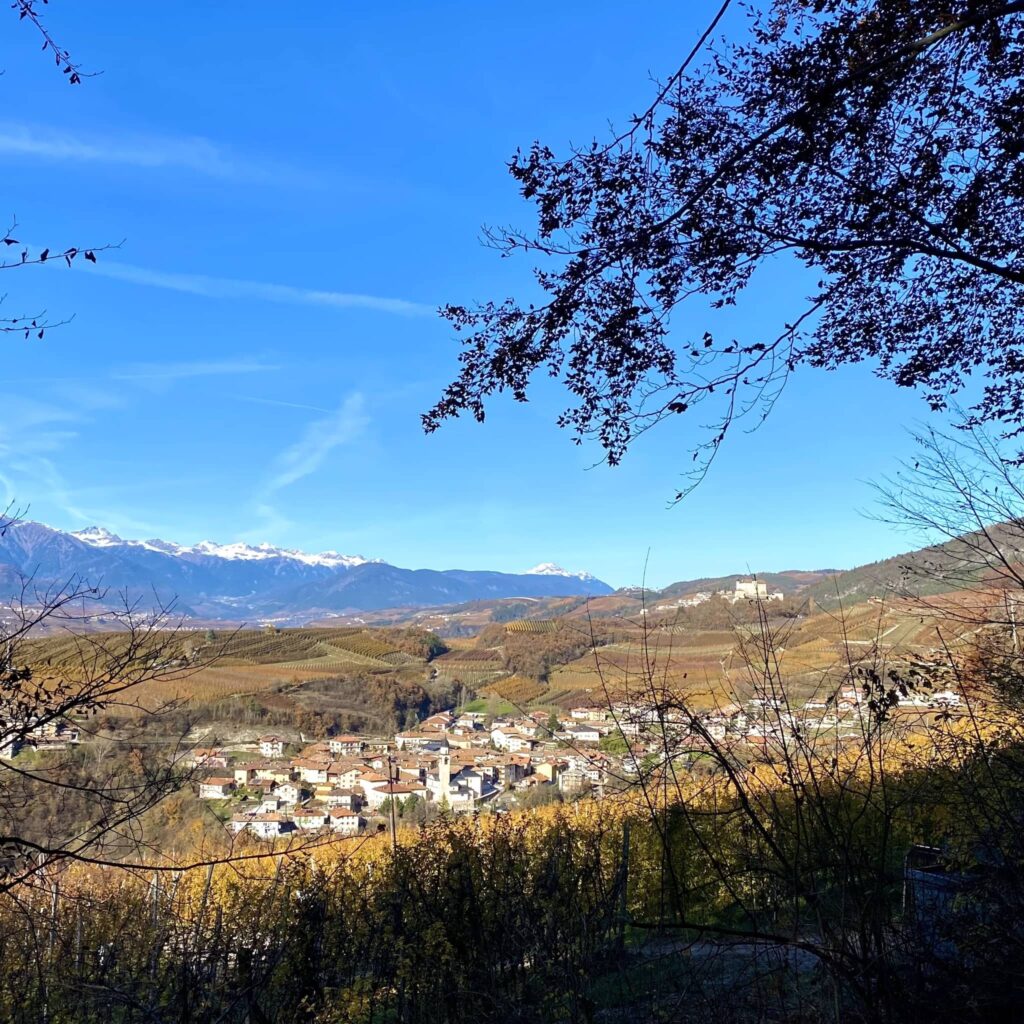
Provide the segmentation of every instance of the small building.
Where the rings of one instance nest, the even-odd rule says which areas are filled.
[[[340,735],[328,738],[328,747],[331,754],[351,756],[359,754],[363,748],[363,742],[362,738],[356,735]]]
[[[292,769],[296,771],[301,781],[313,784],[324,783],[328,782],[328,770],[331,765],[330,761],[311,759],[294,759],[291,763]]]
[[[194,748],[191,753],[190,759],[193,766],[206,768],[208,770],[216,768],[228,768],[228,758],[225,752],[219,748]]]
[[[371,793],[376,790],[388,785],[389,781],[388,777],[372,771],[366,770],[358,776],[356,782],[358,786],[362,790],[365,802],[369,802]]]
[[[283,739],[275,735],[268,735],[259,738],[259,750],[262,757],[269,758],[278,758],[283,756],[285,743]]]
[[[351,764],[336,762],[327,768],[327,782],[331,786],[350,789],[355,787],[361,775],[366,772],[366,766],[362,764]]]
[[[288,781],[294,776],[291,766],[284,762],[278,761],[267,761],[256,765],[255,774],[257,780],[265,780],[280,783]]]
[[[515,790],[519,792],[529,792],[542,787],[557,788],[548,779],[538,774],[534,774],[526,777],[515,784]]]
[[[580,721],[596,721],[603,720],[607,714],[607,710],[603,708],[590,706],[581,706],[570,709],[570,716],[573,720]]]
[[[332,830],[345,835],[353,835],[359,832],[364,823],[363,819],[355,812],[342,807],[332,807],[328,813],[328,823]]]
[[[258,812],[249,814],[234,814],[229,824],[230,831],[237,832],[247,830],[259,838],[270,839],[294,830],[294,823],[278,812]]]
[[[540,779],[551,782],[557,782],[558,777],[567,769],[567,762],[560,760],[545,760],[534,765],[534,775]]]
[[[328,810],[321,805],[310,804],[303,807],[296,808],[292,813],[293,820],[297,828],[304,831],[316,831],[328,824]]]
[[[211,776],[199,782],[199,799],[220,799],[230,796],[236,787],[234,776]]]
[[[409,731],[398,733],[394,736],[398,750],[410,750],[414,751],[425,750],[438,750],[449,744],[443,733],[436,730],[432,731]]]
[[[352,811],[358,811],[362,806],[362,797],[360,792],[351,788],[336,787],[329,790],[324,794],[323,799],[329,809],[339,808]]]
[[[293,781],[278,784],[274,791],[276,797],[284,804],[295,804],[299,802],[303,799],[305,792],[297,782]]]
[[[456,729],[445,732],[444,736],[449,748],[470,749],[480,741],[481,731],[474,729]]]
[[[569,769],[559,775],[557,781],[558,789],[563,793],[575,793],[580,791],[585,788],[588,782],[585,773],[577,769]]]
[[[446,732],[455,724],[455,718],[448,712],[438,712],[425,719],[420,725],[421,731]]]
[[[704,726],[708,735],[712,740],[721,741],[726,738],[727,730],[727,722],[718,717],[706,719]]]
[[[582,723],[567,726],[564,733],[565,737],[571,742],[580,743],[595,743],[599,742],[601,738],[601,734],[597,727],[591,723]]]
[[[385,782],[385,785],[365,790],[367,806],[372,809],[378,808],[389,798],[402,802],[414,795],[425,800],[428,791],[426,785],[415,783],[389,783]]]
[[[498,778],[502,788],[509,789],[528,775],[531,769],[528,760],[521,757],[510,757],[498,765]]]
[[[516,729],[505,727],[497,727],[492,729],[490,735],[492,743],[499,749],[512,753],[527,752],[532,751],[537,745],[537,740],[524,734]]]

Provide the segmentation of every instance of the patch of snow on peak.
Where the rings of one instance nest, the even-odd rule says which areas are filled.
[[[284,556],[295,558],[307,564],[323,566],[333,568],[341,567],[348,568],[370,563],[381,563],[380,559],[368,559],[360,555],[345,555],[333,550],[313,554],[309,554],[296,550],[288,550],[283,552]]]
[[[103,527],[92,526],[80,531],[74,532],[70,535],[91,546],[102,547],[119,546],[125,542],[119,537]]]
[[[537,575],[556,576],[586,580],[592,580],[596,578],[590,573],[585,571],[581,572],[571,572],[555,563],[547,562],[538,565],[526,571],[525,575]]]
[[[344,555],[334,551],[311,554],[295,549],[286,549],[264,542],[254,546],[240,542],[228,544],[220,544],[206,540],[192,546],[177,548],[176,553],[195,553],[230,560],[263,560],[278,558],[296,561],[307,565],[334,568],[348,568],[381,560],[371,560],[359,555]]]
[[[359,555],[343,555],[335,551],[312,554],[296,549],[281,548],[265,542],[255,546],[239,543],[224,545],[217,545],[210,542],[202,542],[195,548],[202,553],[230,559],[258,559],[281,558],[297,561],[303,564],[333,568],[342,567],[348,568],[367,563],[369,560]]]
[[[371,562],[380,562],[357,555],[345,555],[335,551],[327,551],[317,554],[311,554],[298,550],[281,548],[265,542],[257,545],[252,545],[242,542],[222,544],[209,540],[203,540],[193,545],[181,545],[154,538],[144,541],[123,539],[101,527],[91,527],[71,534],[82,542],[97,547],[139,547],[173,556],[200,555],[234,561],[253,561],[279,558],[297,561],[307,565],[331,568],[350,568]]]
[[[154,538],[142,541],[133,542],[148,550],[151,550],[171,555],[177,555],[181,553],[182,549],[180,545],[174,543],[161,540],[157,538]]]
[[[70,534],[82,542],[95,547],[139,547],[168,554],[178,554],[181,550],[180,546],[156,539],[143,541],[124,539],[104,528],[94,526]]]
[[[223,545],[209,540],[204,540],[189,548],[185,548],[181,550],[229,560],[260,560],[274,557],[273,553],[260,547],[255,547],[241,542],[237,542]]]

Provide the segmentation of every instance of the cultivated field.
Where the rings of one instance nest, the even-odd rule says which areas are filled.
[[[828,611],[772,621],[773,647],[766,651],[755,625],[739,623],[730,628],[696,628],[677,622],[644,631],[628,620],[610,620],[609,643],[579,653],[587,644],[566,645],[566,629],[555,619],[522,619],[507,623],[491,647],[481,647],[475,636],[448,640],[448,650],[429,660],[430,635],[411,629],[345,627],[227,631],[198,630],[154,635],[141,651],[159,650],[158,677],[132,690],[131,702],[148,709],[173,701],[207,705],[252,694],[264,704],[285,707],[298,684],[332,679],[397,678],[407,683],[433,681],[443,687],[458,685],[518,707],[561,708],[645,693],[653,681],[657,688],[683,695],[697,708],[747,697],[753,685],[751,665],[769,656],[797,700],[828,684],[837,669],[880,658],[893,665],[935,652],[937,617],[916,607],[865,602],[840,614]],[[125,654],[128,637],[115,633],[95,633],[82,636],[55,636],[32,641],[18,652],[40,678],[75,679],[99,674]],[[511,644],[545,647],[558,653],[540,677],[510,670],[502,636]],[[569,633],[583,625],[573,620]]]
[[[697,709],[749,698],[767,658],[786,684],[791,697],[798,701],[834,684],[840,673],[872,662],[893,668],[936,652],[938,618],[917,606],[864,602],[840,613],[821,610],[800,618],[779,618],[771,621],[771,643],[766,647],[758,626],[746,622],[722,629],[695,628],[677,624],[632,631],[634,639],[602,645],[550,670],[543,682],[515,676],[492,680],[481,691],[522,706],[562,708],[631,696],[638,697],[652,687],[683,696]],[[540,641],[547,628],[542,622],[511,623],[506,627],[509,633],[536,632]],[[944,635],[953,636],[956,630],[947,628]]]
[[[353,628],[223,631],[182,631],[174,634],[156,633],[139,646],[139,659],[152,658],[155,677],[133,688],[125,700],[147,710],[174,700],[206,704],[249,694],[261,694],[313,680],[342,676],[389,674],[426,674],[427,658],[415,652],[422,646],[410,630],[369,630]],[[127,634],[113,633],[55,636],[30,642],[19,653],[39,678],[98,678],[125,657],[131,641]]]

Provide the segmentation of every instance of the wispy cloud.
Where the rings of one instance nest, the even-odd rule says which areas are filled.
[[[316,289],[247,280],[155,270],[102,259],[96,264],[84,268],[88,272],[123,281],[218,299],[246,299],[291,304],[344,308],[359,308],[405,316],[434,316],[435,308],[429,305],[404,299],[349,292]]]
[[[313,180],[307,171],[259,159],[245,158],[203,137],[134,136],[124,137],[95,136],[89,137],[66,131],[8,121],[0,123],[0,154],[56,161],[90,162],[156,169],[168,168],[191,171],[205,176],[235,180],[256,181],[280,181],[309,183]]]
[[[68,483],[54,461],[67,446],[79,438],[80,429],[88,425],[95,412],[112,408],[112,402],[105,393],[84,389],[63,394],[59,403],[42,401],[17,394],[0,394],[0,403],[6,415],[0,425],[0,485],[4,492],[3,503],[14,502],[31,513],[32,506],[38,503],[57,510],[80,526],[96,522],[116,530],[140,525],[121,510],[108,505],[104,487],[93,488],[99,505],[87,500]]]
[[[279,369],[278,365],[273,365],[254,358],[243,358],[209,361],[161,362],[150,362],[133,364],[114,371],[111,375],[112,379],[122,381],[145,381],[168,382],[210,376],[230,376],[271,371]]]
[[[274,493],[315,472],[333,450],[354,440],[362,433],[369,421],[364,411],[364,401],[361,393],[353,393],[342,402],[338,409],[326,416],[310,423],[299,440],[279,454],[272,467],[272,475],[267,485],[267,493]]]
[[[271,465],[271,474],[251,506],[256,518],[252,528],[239,534],[241,539],[251,542],[264,540],[269,536],[281,537],[292,529],[295,523],[280,512],[272,502],[277,492],[314,473],[334,450],[357,439],[370,421],[364,410],[365,403],[362,395],[356,391],[345,398],[337,409],[309,423],[299,440],[279,453]]]
[[[0,403],[4,411],[4,418],[0,425],[0,457],[7,461],[57,451],[76,436],[83,417],[80,412],[72,408],[16,394],[0,394]]]
[[[309,404],[255,396],[233,395],[228,397],[248,403],[323,413],[328,414],[332,410],[319,406]]]

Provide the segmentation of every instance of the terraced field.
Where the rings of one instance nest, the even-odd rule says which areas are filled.
[[[206,703],[251,693],[269,701],[274,691],[312,680],[377,675],[424,681],[433,670],[439,683],[460,683],[481,693],[523,706],[558,708],[645,691],[652,676],[659,686],[680,692],[696,705],[749,695],[752,674],[741,652],[744,635],[756,651],[760,641],[751,625],[730,629],[682,629],[677,626],[650,630],[645,641],[638,631],[627,630],[624,639],[549,668],[544,682],[506,670],[503,648],[480,648],[475,638],[452,640],[448,651],[429,662],[408,651],[421,650],[420,639],[400,630],[347,627],[225,632],[198,631],[153,637],[166,678],[144,684],[135,692],[138,703],[148,707],[172,700]],[[798,620],[778,620],[773,657],[796,698],[825,684],[839,666],[881,654],[891,661],[901,661],[934,650],[936,619],[918,608],[882,606],[868,602],[839,613],[820,612]],[[28,644],[20,652],[40,675],[73,678],[87,665],[94,669],[124,653],[128,640],[120,633],[45,638]],[[525,620],[505,626],[510,643],[547,643],[558,627],[552,620]]]
[[[475,688],[480,688],[499,679],[508,674],[498,652],[490,649],[473,648],[452,651],[433,660],[431,665],[440,680],[451,682],[460,682]]]
[[[189,701],[198,704],[215,703],[231,697],[268,693],[282,686],[290,686],[316,678],[329,677],[336,672],[292,668],[284,664],[205,668],[179,677],[146,681],[131,691],[131,702],[141,710],[152,710],[169,702]]]
[[[609,644],[550,671],[547,688],[531,700],[535,706],[568,705],[642,692],[652,678],[658,686],[680,693],[697,707],[750,696],[764,653],[755,627],[741,626],[736,629],[700,630],[671,627],[650,632],[647,641]],[[905,661],[935,649],[937,620],[909,607],[883,608],[875,603],[864,603],[842,613],[821,612],[798,621],[777,623],[777,645],[771,655],[794,699],[804,698],[823,687],[829,687],[849,665],[881,656],[890,663]],[[749,643],[752,661],[749,665],[743,649]]]
[[[222,641],[217,637],[207,643],[205,650],[219,652],[218,664],[237,662],[252,664],[269,663],[287,663],[304,664],[310,661],[328,658],[387,668],[385,657],[402,653],[382,635],[359,629],[301,629],[281,631],[270,635],[248,631],[233,634]]]
[[[476,649],[477,641],[476,636],[468,636],[464,637],[456,637],[446,638],[445,643],[451,653]]]
[[[737,645],[735,635],[723,633],[714,644],[705,641],[692,647],[682,637],[672,637],[670,643],[653,636],[645,647],[642,643],[614,644],[599,648],[596,654],[590,652],[551,674],[552,683],[567,686],[600,686],[602,677],[611,688],[638,682],[650,675],[659,680],[680,680],[689,676],[698,681],[717,681],[723,678],[723,662]]]
[[[548,707],[566,710],[579,705],[593,701],[590,690],[585,688],[549,684],[532,702],[534,707]]]
[[[354,628],[313,628],[288,630],[204,631],[155,634],[141,652],[159,651],[160,678],[145,682],[132,691],[131,701],[142,708],[152,708],[170,701],[214,702],[238,695],[263,693],[302,682],[334,676],[426,670],[426,659],[399,649],[388,630],[372,631]],[[40,676],[60,676],[71,679],[100,672],[128,651],[129,636],[113,632],[74,636],[56,636],[31,642],[19,652]]]
[[[540,696],[548,687],[543,683],[523,676],[513,675],[502,679],[483,688],[481,692],[487,695],[493,695],[506,700],[517,707],[522,707],[537,701]]]
[[[557,628],[557,623],[551,619],[541,619],[537,620],[517,620],[506,623],[505,630],[510,633],[536,633],[538,634],[554,632]]]

